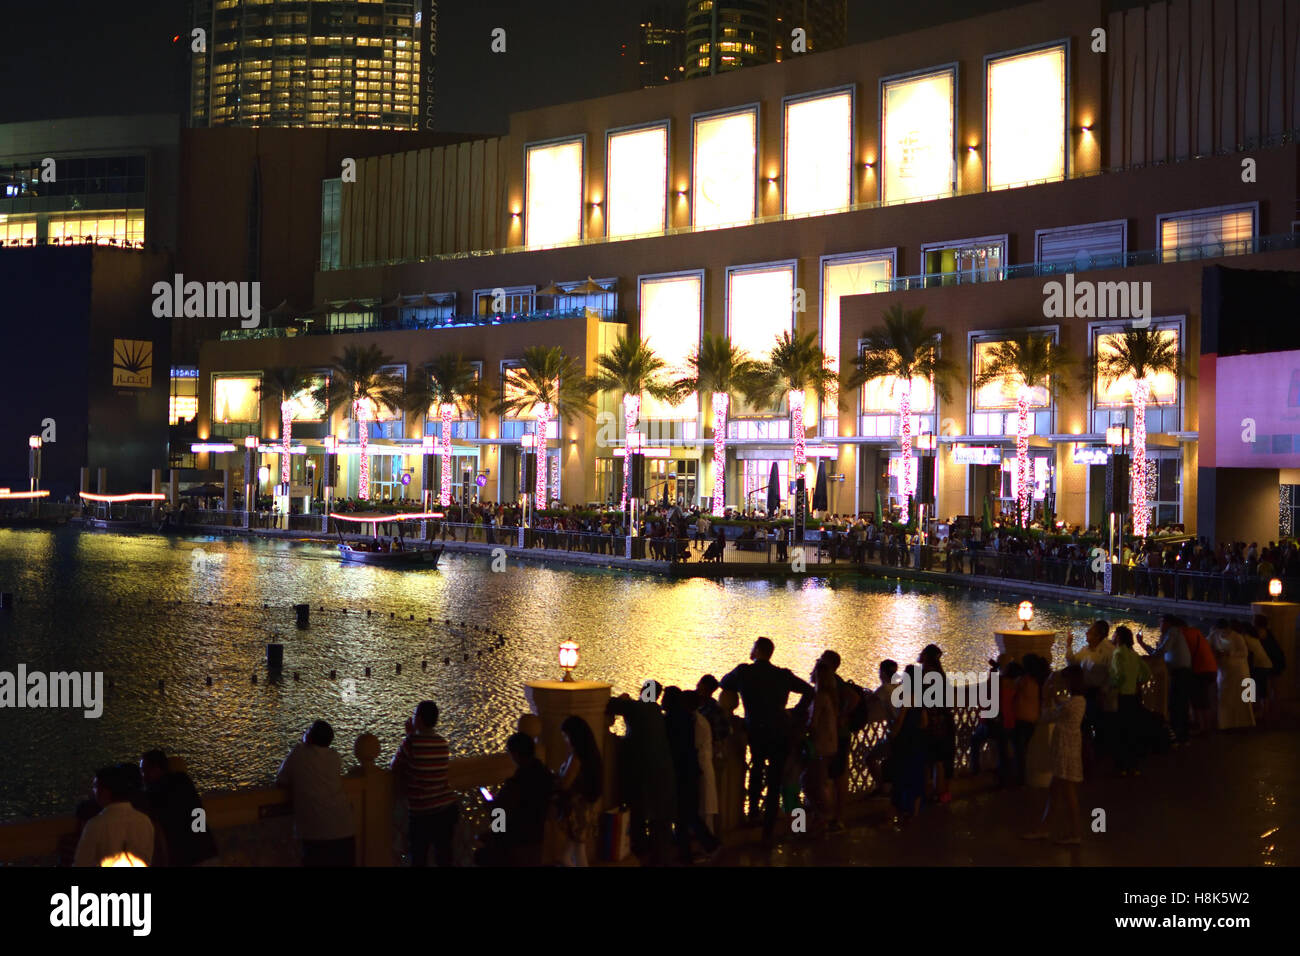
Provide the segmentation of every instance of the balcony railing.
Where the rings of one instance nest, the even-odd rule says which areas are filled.
[[[952,285],[975,284],[1006,279],[1061,276],[1072,273],[1219,258],[1300,248],[1300,233],[1284,233],[1243,239],[1176,247],[1169,249],[1145,250],[1094,256],[1081,256],[1073,260],[1042,263],[1027,263],[990,268],[900,276],[875,282],[875,292],[903,291]]]
[[[486,315],[453,315],[421,319],[413,317],[395,318],[376,317],[372,322],[344,327],[330,327],[328,323],[316,319],[315,326],[305,329],[294,326],[273,328],[223,330],[220,337],[223,341],[237,341],[267,338],[281,338],[305,335],[328,335],[405,330],[433,330],[493,326],[528,322],[583,318],[593,314],[602,322],[623,323],[627,321],[625,311],[621,309],[598,309],[578,307],[570,309],[535,310],[530,312]]]

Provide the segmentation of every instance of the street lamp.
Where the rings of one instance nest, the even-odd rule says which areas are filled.
[[[29,492],[35,492],[39,490],[41,458],[41,452],[43,444],[42,438],[38,435],[31,435],[29,439]]]
[[[579,659],[579,645],[573,641],[564,641],[559,646],[558,654],[559,664],[564,673],[563,682],[573,682],[572,672],[577,666]]]
[[[1020,603],[1018,607],[1018,617],[1022,624],[1022,630],[1029,630],[1029,625],[1032,620],[1034,611],[1032,602],[1026,600]]]
[[[1283,588],[1282,581],[1278,578],[1272,578],[1269,582],[1268,588],[1270,597],[1276,600],[1281,596]]]

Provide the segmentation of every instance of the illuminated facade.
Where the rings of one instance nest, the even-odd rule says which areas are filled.
[[[801,52],[820,52],[843,46],[847,40],[847,0],[690,0],[686,4],[685,42],[685,76],[689,79],[766,63],[777,63]],[[792,48],[794,29],[803,29],[803,51]]]
[[[190,126],[280,126],[410,130],[432,128],[433,83],[436,31],[435,0],[333,0],[327,3],[298,0],[271,4],[263,0],[194,0],[192,27],[205,31],[206,49],[191,56]]]
[[[821,404],[803,395],[808,478],[823,461],[833,477],[831,511],[874,511],[931,496],[940,517],[1015,511],[1016,453],[1022,443],[1033,513],[1087,526],[1097,523],[1104,501],[1105,428],[1137,417],[1131,382],[1091,383],[1051,396],[1006,382],[975,388],[975,374],[991,346],[1026,328],[1051,335],[1079,358],[1105,352],[1140,315],[1126,306],[1104,313],[1075,306],[1048,317],[1045,286],[1054,281],[1097,283],[1101,302],[1108,284],[1150,283],[1150,326],[1175,340],[1195,375],[1201,338],[1200,289],[1204,268],[1228,256],[1247,268],[1294,269],[1299,114],[1274,81],[1264,82],[1257,129],[1226,132],[1185,112],[1159,120],[1166,140],[1131,133],[1146,122],[1104,94],[1146,72],[1143,57],[1080,58],[1098,21],[1123,42],[1127,15],[1050,1],[697,84],[678,84],[514,115],[509,135],[493,142],[502,159],[496,249],[473,245],[475,220],[428,222],[461,244],[437,255],[405,255],[364,206],[329,210],[343,247],[365,251],[315,276],[316,301],[328,305],[309,330],[273,344],[236,333],[204,347],[203,375],[241,375],[288,351],[301,367],[325,365],[351,334],[366,333],[409,369],[438,351],[455,350],[480,363],[493,387],[528,344],[559,344],[589,370],[621,330],[635,330],[677,371],[708,332],[762,359],[781,331],[814,332],[832,365],[847,368],[887,308],[922,309],[958,372],[946,392],[925,379],[880,380]],[[784,481],[797,471],[791,402],[758,409],[697,395],[676,406],[642,399],[641,422],[660,484],[693,503],[711,503],[720,468],[730,508],[750,503],[775,464]],[[1155,378],[1141,397],[1154,524],[1196,524],[1201,384]],[[598,405],[613,421],[550,422],[549,469],[567,502],[619,500],[625,432],[618,396],[599,396]],[[489,476],[482,496],[507,501],[517,494],[520,444],[535,423],[484,415],[462,447]],[[444,312],[415,321],[383,303],[414,294],[452,298]],[[1258,181],[1243,183],[1237,143],[1250,143]],[[921,454],[936,458],[934,489],[919,487]],[[217,429],[221,422],[201,406],[198,427]],[[725,419],[726,450],[714,445],[718,420]]]

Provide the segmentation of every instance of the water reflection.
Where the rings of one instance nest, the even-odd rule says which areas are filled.
[[[805,676],[824,647],[840,651],[845,676],[874,686],[877,664],[885,657],[909,663],[927,642],[941,644],[949,670],[977,670],[994,651],[992,631],[1015,626],[1015,601],[962,592],[847,578],[774,581],[667,580],[598,569],[562,570],[516,561],[494,574],[487,556],[444,554],[440,570],[403,572],[342,564],[322,543],[137,536],[67,531],[0,531],[0,589],[18,595],[16,610],[0,621],[0,669],[102,670],[113,686],[98,721],[65,711],[0,710],[0,745],[9,756],[0,785],[0,819],[67,810],[85,791],[94,768],[158,745],[183,754],[201,788],[264,785],[303,727],[320,716],[333,722],[342,752],[361,731],[374,732],[390,754],[413,703],[428,695],[443,707],[443,731],[457,754],[499,748],[523,709],[522,680],[558,676],[555,647],[566,638],[581,643],[579,677],[610,681],[617,692],[634,692],[646,678],[691,686],[703,672],[720,676],[745,658],[756,635],[776,641],[776,662]],[[1073,633],[1077,644],[1095,609],[1037,604],[1034,625]],[[285,643],[284,680],[267,681],[264,645],[273,638]],[[296,630],[291,604],[311,603],[311,629]],[[502,649],[487,632],[508,636]]]

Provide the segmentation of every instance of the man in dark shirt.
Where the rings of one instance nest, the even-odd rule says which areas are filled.
[[[168,758],[163,750],[155,749],[143,754],[139,762],[144,788],[143,797],[147,812],[165,841],[168,866],[191,866],[218,855],[215,842],[206,825],[206,819],[202,813],[202,801],[188,773],[169,770]]]
[[[763,832],[765,840],[772,838],[779,804],[781,775],[789,748],[785,722],[785,711],[789,693],[800,694],[799,708],[806,709],[813,700],[813,688],[786,668],[778,668],[770,663],[775,646],[769,638],[761,637],[755,641],[750,656],[752,663],[740,665],[722,679],[721,688],[739,693],[743,705],[752,758],[749,785],[751,815],[755,813],[766,790],[763,806]]]
[[[538,866],[541,862],[546,817],[555,783],[554,776],[536,756],[533,737],[517,732],[507,739],[506,748],[517,768],[513,776],[505,782],[488,807],[494,824],[481,838],[484,845],[475,856],[479,866]],[[496,824],[496,809],[505,811],[499,828]]]
[[[629,809],[629,834],[632,850],[644,864],[661,865],[668,861],[672,822],[676,813],[676,778],[665,720],[657,702],[661,687],[656,682],[648,680],[640,698],[634,699],[626,695],[610,699],[606,707],[606,716],[611,726],[617,717],[623,717],[626,732],[619,743],[618,761],[622,799]]]

